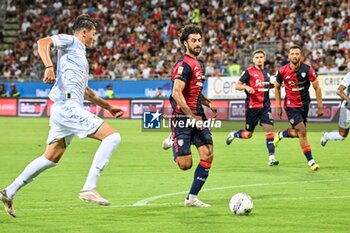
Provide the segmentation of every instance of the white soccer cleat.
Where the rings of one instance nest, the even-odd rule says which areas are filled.
[[[234,130],[232,130],[228,135],[226,139],[226,144],[229,145],[230,145],[233,140],[234,140],[235,136],[234,134],[237,132]]]
[[[328,139],[326,139],[325,134],[327,132],[324,132],[322,138],[321,136],[320,142],[321,146],[325,146],[328,141]]]
[[[172,134],[171,132],[167,138],[163,140],[162,144],[162,148],[165,150],[167,150],[171,148],[173,144],[173,141]]]
[[[211,207],[211,205],[204,203],[198,199],[197,198],[193,198],[191,199],[185,199],[184,206],[187,207],[195,207],[206,208]]]
[[[5,210],[10,216],[15,217],[16,217],[16,213],[14,208],[13,205],[13,201],[7,196],[6,191],[7,190],[0,190],[0,199],[3,203],[3,204]]]
[[[83,191],[82,190],[79,194],[79,198],[85,201],[93,203],[100,205],[106,206],[110,205],[110,202],[102,197],[101,196],[95,189],[91,189],[93,190]]]

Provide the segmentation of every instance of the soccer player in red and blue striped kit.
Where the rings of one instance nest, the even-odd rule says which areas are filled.
[[[274,141],[275,148],[283,138],[299,138],[299,142],[302,150],[307,160],[309,165],[313,171],[317,171],[319,167],[313,159],[311,149],[307,139],[307,132],[306,125],[309,106],[311,101],[309,93],[310,82],[315,91],[317,103],[317,116],[320,117],[323,115],[323,109],[321,89],[318,82],[316,73],[312,67],[302,62],[301,46],[295,45],[290,47],[289,52],[289,63],[279,69],[276,76],[275,91],[277,106],[277,113],[281,119],[282,114],[281,99],[281,94],[280,90],[283,82],[286,91],[285,104],[284,106],[290,123],[292,127],[284,131],[276,133]]]
[[[274,139],[273,130],[273,121],[270,104],[269,89],[274,87],[274,83],[270,83],[270,78],[271,74],[270,70],[264,68],[264,64],[266,60],[266,55],[264,51],[260,49],[253,51],[253,63],[255,64],[244,71],[235,86],[236,90],[243,90],[247,93],[246,104],[246,117],[245,121],[246,125],[245,129],[237,130],[239,131],[232,130],[227,137],[226,144],[229,145],[235,138],[248,139],[252,137],[255,128],[259,121],[265,132],[266,138],[266,144],[269,156],[268,165],[272,166],[280,164],[275,158],[274,154],[275,150],[273,143]]]
[[[206,120],[202,104],[208,106],[216,115],[216,109],[212,102],[207,99],[202,93],[202,90],[205,79],[203,62],[197,58],[201,51],[202,45],[202,32],[201,28],[195,25],[187,25],[182,30],[179,38],[182,45],[185,49],[185,54],[176,63],[173,69],[172,76],[173,85],[170,100],[173,109],[172,118],[172,127],[173,151],[174,159],[178,166],[182,170],[189,170],[192,166],[191,144],[196,145],[200,158],[200,160],[194,174],[194,178],[189,193],[184,202],[185,206],[198,207],[210,207],[210,205],[202,202],[196,197],[206,181],[210,170],[213,158],[213,143],[211,133],[208,127],[198,127],[200,124],[193,126],[186,125],[187,122],[193,122],[200,123]]]

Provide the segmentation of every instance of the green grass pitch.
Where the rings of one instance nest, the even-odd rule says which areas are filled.
[[[309,132],[309,139],[313,154],[321,168],[317,173],[310,170],[302,153],[297,139],[284,139],[276,150],[276,156],[280,163],[279,167],[268,167],[264,134],[257,131],[251,140],[234,140],[230,146],[226,146],[225,139],[228,132],[213,132],[215,158],[208,180],[199,196],[204,201],[212,205],[212,208],[204,209],[182,207],[183,201],[192,181],[194,169],[198,161],[198,154],[193,146],[194,167],[189,171],[180,171],[174,164],[171,151],[162,150],[161,143],[168,133],[164,132],[141,132],[140,120],[106,120],[122,134],[122,141],[99,180],[98,191],[113,204],[107,208],[78,200],[78,194],[85,180],[94,153],[99,145],[97,141],[89,139],[80,140],[75,138],[57,167],[48,170],[42,174],[33,182],[19,191],[14,202],[18,217],[13,219],[0,209],[0,232],[53,232],[57,233],[78,232],[143,232],[189,232],[193,233],[216,232],[334,232],[349,232],[350,220],[350,172],[349,139],[340,142],[330,142],[323,148],[319,145],[322,129],[336,128],[337,124],[309,124],[310,128],[318,129],[318,132]],[[32,160],[43,153],[49,127],[47,118],[12,118],[2,117],[0,121],[0,188],[7,186],[23,169]],[[228,207],[230,197],[239,192],[247,192],[254,199],[254,210],[250,216],[233,216]],[[284,128],[287,124],[277,123],[277,127]],[[144,205],[134,206],[135,202]],[[244,123],[238,123],[241,128]]]

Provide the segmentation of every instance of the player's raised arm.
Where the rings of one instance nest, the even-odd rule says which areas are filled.
[[[117,118],[122,116],[124,112],[123,111],[122,109],[116,106],[109,103],[105,100],[101,98],[97,95],[95,93],[91,88],[87,87],[86,86],[85,93],[85,99],[88,100],[94,104],[95,104],[109,111],[113,116]]]
[[[45,66],[45,71],[43,81],[46,83],[54,83],[56,79],[55,74],[54,68],[50,55],[50,50],[53,44],[53,40],[49,37],[47,37],[45,38],[40,39],[37,41],[38,47],[38,51],[39,55]]]

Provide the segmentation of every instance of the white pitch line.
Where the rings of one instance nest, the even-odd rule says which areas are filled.
[[[251,184],[241,185],[229,186],[217,187],[204,189],[200,192],[212,191],[217,190],[230,189],[234,188],[253,187],[265,186],[282,185],[295,184],[312,183],[333,182],[348,180],[350,180],[350,179],[344,178],[346,179],[334,179],[324,180],[304,181],[299,181],[285,182],[267,183],[263,183]],[[159,199],[167,197],[172,196],[183,194],[187,194],[188,192],[189,191],[184,191],[182,192],[178,192],[163,194],[150,197],[139,201],[133,204],[133,206],[144,206],[148,204],[150,202]]]
[[[152,207],[173,206],[183,206],[183,203],[178,202],[180,203],[166,203],[152,204],[148,204],[144,206],[136,206],[132,204],[122,205],[112,205],[104,207],[105,206],[98,206],[94,205],[88,206],[65,206],[53,208],[50,207],[46,208],[26,208],[20,209],[21,213],[26,211],[31,212],[36,211],[40,212],[41,211],[53,211],[64,210],[66,211],[78,209],[97,209],[124,208],[137,208],[148,207],[146,208]],[[271,200],[275,201],[292,200],[303,200],[314,199],[312,200],[319,199],[350,199],[350,196],[323,196],[321,197],[297,197],[275,198],[261,198],[263,199],[256,198],[255,197],[254,202],[267,201],[271,201]]]

